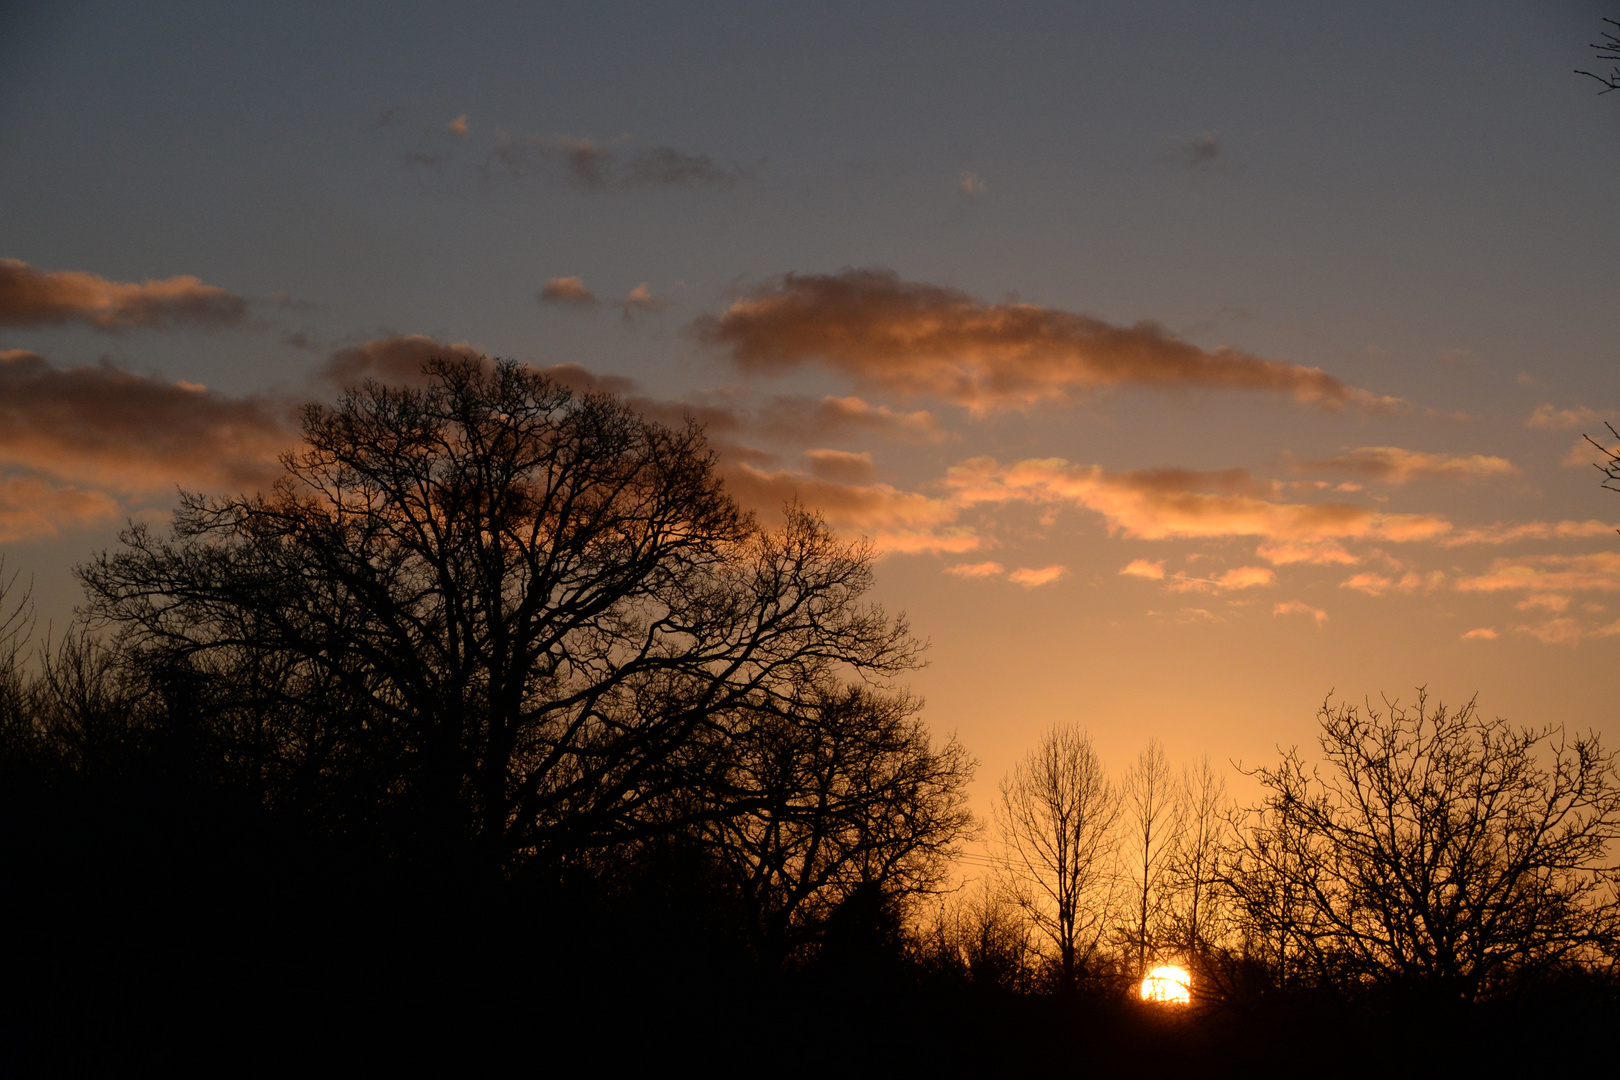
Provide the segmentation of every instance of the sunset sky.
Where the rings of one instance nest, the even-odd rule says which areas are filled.
[[[1588,48],[1620,6],[1597,3],[677,4],[95,4],[70,1],[0,8],[0,548],[58,631],[78,599],[71,566],[112,543],[126,519],[162,520],[177,490],[251,489],[296,436],[295,406],[357,378],[399,376],[436,352],[480,353],[552,368],[575,385],[620,391],[654,417],[703,419],[737,498],[769,515],[793,492],[880,550],[877,598],[931,642],[929,667],[910,678],[936,731],[955,731],[982,763],[974,794],[982,811],[1002,774],[1055,721],[1082,723],[1116,771],[1155,735],[1174,759],[1258,762],[1310,737],[1323,696],[1432,695],[1521,722],[1620,731],[1620,495],[1604,492],[1583,437],[1620,418],[1620,99],[1573,69],[1607,70]]]

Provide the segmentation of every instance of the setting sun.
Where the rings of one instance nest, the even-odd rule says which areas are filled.
[[[1141,983],[1140,994],[1141,1000],[1173,1004],[1190,1004],[1190,974],[1184,969],[1174,966],[1160,966],[1151,970]]]

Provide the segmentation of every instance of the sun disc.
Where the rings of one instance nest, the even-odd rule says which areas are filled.
[[[1152,969],[1141,983],[1140,994],[1141,1000],[1172,1004],[1190,1004],[1190,973],[1179,967],[1166,965]]]

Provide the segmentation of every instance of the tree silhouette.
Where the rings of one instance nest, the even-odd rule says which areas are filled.
[[[1120,793],[1110,784],[1088,736],[1073,726],[1055,726],[1002,783],[995,810],[1001,846],[1001,864],[1010,888],[1035,925],[1057,950],[1056,967],[1061,986],[1072,989],[1104,936],[1113,903],[1117,825],[1121,810]]]
[[[1561,728],[1522,729],[1480,716],[1473,701],[1451,711],[1419,691],[1415,705],[1386,704],[1385,708],[1323,705],[1319,744],[1327,765],[1325,776],[1291,750],[1279,764],[1253,773],[1269,792],[1242,841],[1232,883],[1241,903],[1261,920],[1278,962],[1306,965],[1315,977],[1343,986],[1379,988],[1435,1002],[1467,1002],[1508,992],[1563,963],[1593,961],[1615,942],[1615,910],[1605,877],[1610,845],[1620,836],[1620,792],[1613,754],[1602,749],[1596,735],[1567,738]]]
[[[937,889],[972,822],[964,793],[974,765],[954,738],[937,751],[918,715],[918,702],[903,694],[885,694],[863,686],[811,685],[792,709],[756,716],[752,726],[727,742],[727,778],[736,812],[700,824],[698,832],[729,880],[735,882],[759,920],[754,933],[762,951],[774,962],[798,949],[863,887],[878,886],[891,904]]]
[[[1139,978],[1149,970],[1150,953],[1155,949],[1158,925],[1165,919],[1173,854],[1180,841],[1185,806],[1160,743],[1152,738],[1126,777],[1124,792],[1126,828],[1125,857],[1131,882],[1135,924],[1128,936],[1135,955],[1135,973]]]
[[[886,676],[913,665],[918,648],[903,623],[860,601],[871,581],[869,550],[837,541],[815,516],[791,506],[782,529],[766,531],[725,496],[700,429],[671,430],[643,419],[612,396],[578,396],[542,375],[512,364],[458,359],[430,362],[424,389],[367,384],[303,413],[305,449],[284,459],[285,474],[268,495],[220,498],[185,495],[168,539],[132,525],[118,549],[80,569],[94,618],[113,625],[143,662],[207,686],[230,685],[236,698],[212,710],[274,719],[265,783],[295,799],[298,778],[328,778],[332,818],[344,828],[375,827],[398,848],[434,857],[470,858],[488,872],[569,860],[730,813],[726,746],[753,729],[754,717],[792,715],[805,689],[844,675]]]
[[[1591,47],[1598,58],[1605,60],[1620,60],[1620,36],[1610,31],[1602,31],[1602,42],[1592,43]],[[1613,90],[1620,90],[1620,64],[1616,64],[1606,75],[1578,69],[1575,73],[1591,77],[1605,88],[1598,93],[1606,93]],[[1604,23],[1620,31],[1620,21],[1604,19]]]
[[[1194,767],[1183,770],[1179,793],[1183,809],[1176,841],[1170,853],[1167,871],[1172,935],[1187,962],[1192,963],[1205,954],[1218,932],[1215,928],[1219,924],[1221,865],[1229,839],[1229,808],[1224,778],[1215,772],[1206,754]]]

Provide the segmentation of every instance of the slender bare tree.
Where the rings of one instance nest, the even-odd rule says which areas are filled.
[[[1125,843],[1135,920],[1129,943],[1135,948],[1138,974],[1147,972],[1149,956],[1156,943],[1156,932],[1167,897],[1172,860],[1181,829],[1182,800],[1161,744],[1155,739],[1150,741],[1127,776],[1124,796],[1127,826]]]
[[[1055,947],[1057,972],[1063,987],[1073,987],[1105,934],[1114,898],[1117,827],[1121,805],[1118,790],[1109,782],[1088,735],[1073,725],[1053,727],[1034,750],[1003,779],[995,812],[1000,837],[1002,870],[1009,888],[1036,927]]]
[[[1224,778],[1212,767],[1207,754],[1194,766],[1183,770],[1179,794],[1182,803],[1181,828],[1168,866],[1169,887],[1173,896],[1171,918],[1178,941],[1189,963],[1202,955],[1210,944],[1213,910],[1216,906],[1221,857],[1229,832],[1230,811]]]

